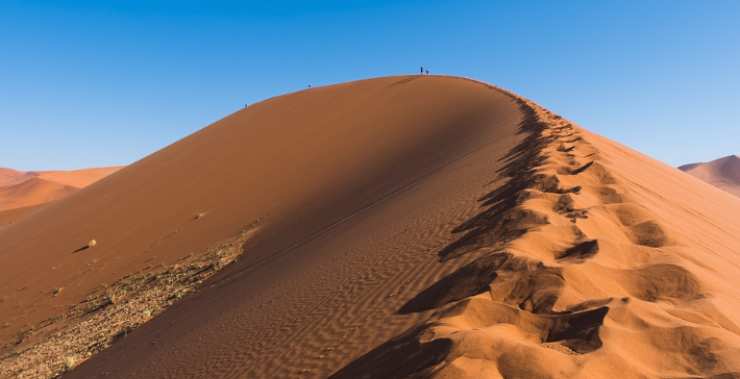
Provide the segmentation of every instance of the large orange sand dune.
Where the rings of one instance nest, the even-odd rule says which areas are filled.
[[[452,378],[740,377],[740,200],[636,152],[591,133],[529,101],[485,84],[460,78],[415,76],[380,78],[306,90],[250,106],[114,174],[86,190],[52,204],[0,232],[0,364],[0,374],[18,377],[47,377],[68,371],[64,377],[185,378],[189,377],[302,378],[322,377],[353,378],[427,377]]]

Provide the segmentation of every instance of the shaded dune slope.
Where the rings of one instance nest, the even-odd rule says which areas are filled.
[[[705,185],[643,155],[595,135],[525,99],[476,81],[442,77],[389,77],[336,85],[274,98],[237,113],[0,232],[0,268],[11,277],[0,279],[0,315],[13,321],[0,335],[7,340],[28,320],[41,323],[89,296],[101,281],[110,283],[133,273],[145,278],[153,266],[166,267],[250,230],[238,244],[242,258],[203,282],[199,290],[171,307],[65,375],[71,378],[106,377],[310,377],[365,378],[422,377],[457,378],[740,377],[740,292],[734,284],[740,272],[740,200],[718,190],[708,200]],[[49,335],[37,326],[16,346],[29,347]],[[70,252],[93,236],[100,246],[79,255]],[[64,369],[70,369],[97,349],[82,349]],[[70,288],[50,298],[48,290],[56,285]],[[63,270],[40,268],[39,261],[52,262]],[[78,320],[95,318],[98,308]]]

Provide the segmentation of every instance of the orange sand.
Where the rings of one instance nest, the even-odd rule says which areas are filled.
[[[120,167],[106,167],[67,171],[56,171],[22,172],[10,169],[0,168],[0,211],[33,206],[63,198],[75,192],[79,189],[87,186],[118,170]]]

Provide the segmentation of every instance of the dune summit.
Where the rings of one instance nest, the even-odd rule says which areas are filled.
[[[0,232],[0,320],[7,320],[0,330],[0,375],[13,377],[126,378],[150,377],[345,378],[437,377],[450,378],[740,377],[740,291],[735,284],[740,270],[740,200],[718,190],[707,194],[705,184],[630,149],[593,134],[530,101],[483,83],[452,77],[408,76],[373,79],[316,88],[270,99],[240,111],[116,173],[72,197],[62,199]],[[94,239],[97,246],[76,252]]]
[[[710,162],[702,163],[696,163],[680,166],[679,169],[702,180],[737,196],[740,196],[740,158],[736,155],[730,155]]]

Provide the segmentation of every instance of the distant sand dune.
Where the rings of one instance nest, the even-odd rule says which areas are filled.
[[[49,181],[77,188],[83,188],[121,169],[120,165],[112,167],[108,167],[90,168],[77,170],[59,171],[46,171],[30,172],[30,174]]]
[[[0,332],[0,373],[14,377],[131,378],[243,377],[248,378],[384,378],[407,377],[470,378],[683,378],[740,376],[740,200],[640,154],[593,134],[526,99],[474,80],[432,76],[408,76],[372,79],[312,89],[270,99],[240,111],[116,173],[96,185],[39,210],[0,231],[0,320],[7,320]],[[93,238],[97,247],[74,253]]]
[[[10,169],[0,168],[0,212],[11,209],[37,205],[63,198],[79,189],[87,186],[116,171],[120,167],[106,167],[104,168],[96,168],[66,171],[54,171],[22,172]]]
[[[702,163],[696,163],[684,165],[678,168],[683,171],[719,188],[740,197],[740,158],[736,155],[731,155],[710,162]]]
[[[0,188],[5,186],[14,184],[26,178],[26,173],[25,173],[11,169],[5,168],[0,168]]]
[[[35,177],[31,177],[20,182],[5,186],[0,188],[0,210],[5,210],[36,205],[62,198],[76,191],[78,188]]]

